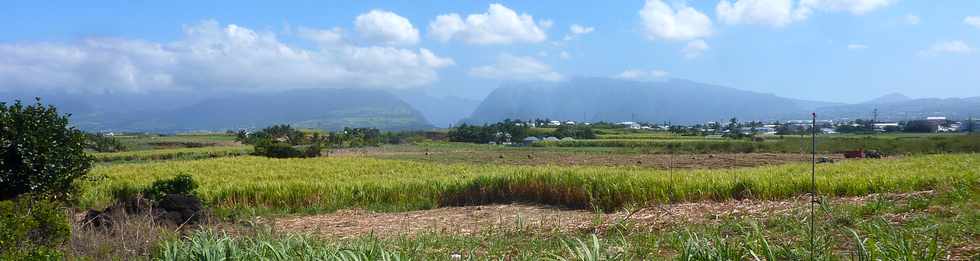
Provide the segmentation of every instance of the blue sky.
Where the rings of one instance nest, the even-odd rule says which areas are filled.
[[[980,1],[840,0],[764,0],[652,1],[427,1],[207,1],[5,1],[0,14],[0,89],[141,92],[207,89],[269,90],[336,86],[423,90],[433,94],[480,98],[504,81],[560,81],[579,76],[619,77],[634,80],[686,79],[797,98],[855,103],[896,91],[914,97],[980,97]]]

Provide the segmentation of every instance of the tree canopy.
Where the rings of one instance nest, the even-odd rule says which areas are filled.
[[[86,137],[84,133],[69,125],[69,115],[60,115],[55,107],[42,105],[39,98],[34,105],[24,105],[20,100],[11,105],[0,103],[0,200],[12,199],[27,193],[41,197],[59,200],[71,198],[74,181],[86,175],[92,164],[92,159],[84,151],[86,144]]]

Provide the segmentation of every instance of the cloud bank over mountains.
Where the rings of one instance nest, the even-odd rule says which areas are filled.
[[[756,27],[764,33],[787,33],[799,24],[833,12],[843,16],[862,16],[897,4],[898,0],[715,0],[708,2],[661,0],[639,0],[619,12],[634,19],[621,19],[631,27],[580,17],[564,17],[530,5],[520,6],[539,13],[532,14],[500,4],[479,4],[469,11],[437,10],[423,17],[403,16],[393,11],[369,6],[351,13],[347,25],[318,27],[287,26],[281,31],[247,28],[248,21],[193,21],[183,26],[182,34],[163,40],[148,40],[129,37],[91,37],[62,41],[0,41],[0,91],[61,91],[98,93],[125,92],[144,93],[160,91],[275,91],[317,88],[439,89],[443,91],[463,85],[486,89],[494,81],[562,81],[577,76],[576,72],[611,74],[626,69],[623,78],[657,79],[661,73],[642,72],[632,68],[661,68],[682,77],[692,72],[678,67],[695,66],[712,70],[703,63],[733,62],[732,52],[740,27]],[[906,56],[937,60],[975,54],[975,44],[967,37],[943,36],[927,42],[920,42],[914,50],[904,50]],[[609,39],[636,41],[622,45],[638,53],[654,53],[662,49],[674,52],[674,56],[629,63],[603,60],[606,54],[595,50],[609,50],[620,46],[609,46]],[[890,49],[888,45],[863,36],[859,39],[826,39],[837,49],[870,54]],[[934,22],[929,13],[903,11],[890,16],[903,28],[924,27]],[[971,14],[955,21],[961,28],[980,28],[980,17]],[[559,29],[547,15],[564,19]],[[611,65],[618,68],[586,68],[593,64]],[[443,85],[440,73],[451,73]],[[791,48],[793,44],[788,42],[775,47]],[[483,97],[476,91],[467,95]],[[459,84],[471,80],[478,84]]]
[[[340,85],[344,86],[405,88],[429,84],[438,80],[438,69],[453,65],[454,61],[450,58],[440,56],[424,48],[412,49],[386,46],[390,44],[413,44],[412,36],[379,31],[378,20],[391,19],[384,14],[372,11],[365,16],[358,17],[358,31],[364,37],[381,41],[382,45],[363,46],[346,43],[340,29],[325,30],[306,28],[297,31],[299,35],[316,43],[318,48],[306,48],[285,43],[273,32],[258,31],[233,24],[223,25],[216,21],[209,20],[185,27],[183,37],[175,42],[159,43],[136,39],[112,38],[92,38],[70,43],[7,43],[0,45],[0,74],[0,86],[46,90],[51,89],[104,92],[123,91],[133,92],[211,88],[257,90],[276,90],[286,88],[317,88]]]
[[[539,43],[548,39],[545,30],[553,24],[550,20],[535,20],[531,15],[524,13],[519,14],[515,11],[501,4],[491,4],[487,12],[467,15],[465,20],[458,13],[451,13],[437,16],[429,25],[429,33],[431,37],[442,42],[447,42],[451,40],[460,40],[466,43],[482,45],[519,43]]]

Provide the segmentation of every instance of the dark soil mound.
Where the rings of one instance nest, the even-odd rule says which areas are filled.
[[[112,226],[114,220],[126,217],[132,215],[149,215],[155,222],[160,223],[173,225],[198,224],[202,219],[204,209],[203,204],[198,198],[190,196],[175,194],[169,194],[160,199],[157,203],[139,196],[122,199],[103,210],[97,210],[91,209],[87,211],[83,221],[84,224],[96,227]]]
[[[158,207],[163,213],[159,216],[158,220],[178,225],[187,224],[194,224],[200,220],[201,212],[203,205],[201,201],[194,197],[187,196],[176,194],[170,194],[162,198],[158,203]]]

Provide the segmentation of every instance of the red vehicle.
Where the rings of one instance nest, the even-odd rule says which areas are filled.
[[[845,157],[846,158],[850,159],[851,158],[864,158],[865,156],[864,150],[862,148],[861,150],[851,151],[846,151],[843,153]]]
[[[879,159],[883,157],[882,153],[876,150],[870,150],[866,151],[863,149],[859,149],[861,150],[851,151],[846,151],[843,153],[846,159],[847,158],[870,158]]]

